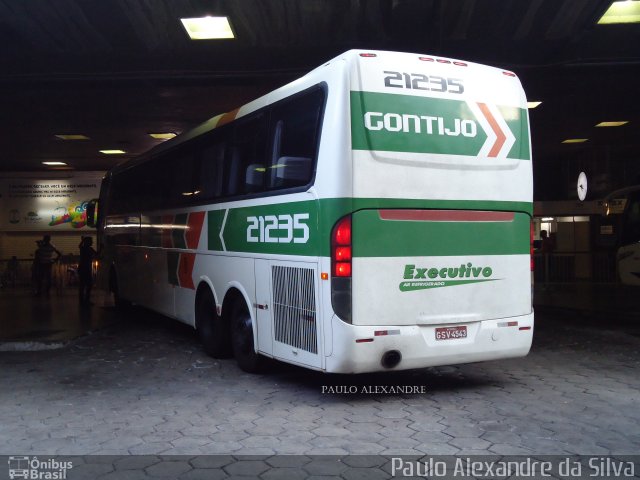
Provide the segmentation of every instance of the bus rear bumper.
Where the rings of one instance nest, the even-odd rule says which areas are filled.
[[[534,312],[527,315],[462,324],[393,326],[356,326],[344,323],[334,315],[332,322],[332,335],[333,345],[332,354],[326,357],[325,371],[335,373],[360,373],[382,371],[416,369],[434,366],[459,364],[527,356],[531,346],[534,326]],[[454,327],[466,325],[466,337],[436,340],[436,328]],[[400,361],[394,366],[389,366],[388,359],[397,360],[398,356],[394,353],[382,360],[387,352],[400,352]]]

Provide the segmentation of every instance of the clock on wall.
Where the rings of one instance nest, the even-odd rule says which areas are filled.
[[[578,197],[580,201],[584,201],[586,197],[587,193],[588,186],[587,177],[585,173],[586,172],[580,172],[577,182],[577,191]]]

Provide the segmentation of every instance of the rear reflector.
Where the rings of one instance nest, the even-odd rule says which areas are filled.
[[[514,220],[515,216],[514,212],[483,211],[461,210],[378,210],[381,220],[411,221],[470,222],[510,222]]]
[[[381,336],[394,335],[398,335],[400,334],[400,330],[377,330],[379,331],[374,331],[374,336]]]
[[[519,330],[522,331],[531,330],[531,326],[523,326],[525,327],[520,327]]]
[[[356,339],[355,342],[358,343],[369,343],[374,341],[374,339],[372,338],[364,338],[360,339]]]

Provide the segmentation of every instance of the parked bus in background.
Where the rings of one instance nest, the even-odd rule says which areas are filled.
[[[349,373],[408,369],[525,356],[532,342],[531,264],[532,166],[526,98],[518,78],[511,72],[467,62],[417,54],[375,51],[348,51],[295,81],[233,111],[216,117],[137,158],[117,166],[104,177],[99,201],[97,223],[101,252],[101,274],[119,304],[130,301],[194,326],[207,352],[216,357],[233,354],[244,371],[259,371],[266,356],[321,371]]]
[[[618,248],[616,256],[617,268],[621,282],[628,285],[640,286],[640,184],[615,191],[608,195],[604,203],[607,216],[622,215],[616,226],[619,230],[617,240]]]

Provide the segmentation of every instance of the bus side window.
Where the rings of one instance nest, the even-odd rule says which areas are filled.
[[[304,186],[310,183],[313,175],[319,139],[320,123],[324,101],[324,89],[316,88],[302,95],[276,105],[273,110],[271,120],[272,155],[268,178],[268,189],[284,189]]]
[[[259,114],[237,125],[234,132],[234,142],[230,167],[229,190],[229,195],[240,194],[249,194],[264,191],[264,172],[266,160],[266,122],[264,114]]]
[[[167,183],[165,170],[162,168],[151,168],[151,164],[147,165],[143,164],[139,167],[140,171],[138,176],[140,204],[140,209],[146,211],[159,209],[163,207],[166,200],[166,189]]]
[[[194,169],[195,157],[192,152],[182,152],[170,158],[169,171],[171,172],[170,193],[170,197],[173,204],[181,205],[187,204],[193,202],[199,193],[194,179]]]
[[[222,140],[207,146],[202,150],[199,167],[199,176],[198,174],[196,180],[200,193],[198,196],[198,200],[215,200],[223,195],[224,166],[225,154],[225,144]]]

